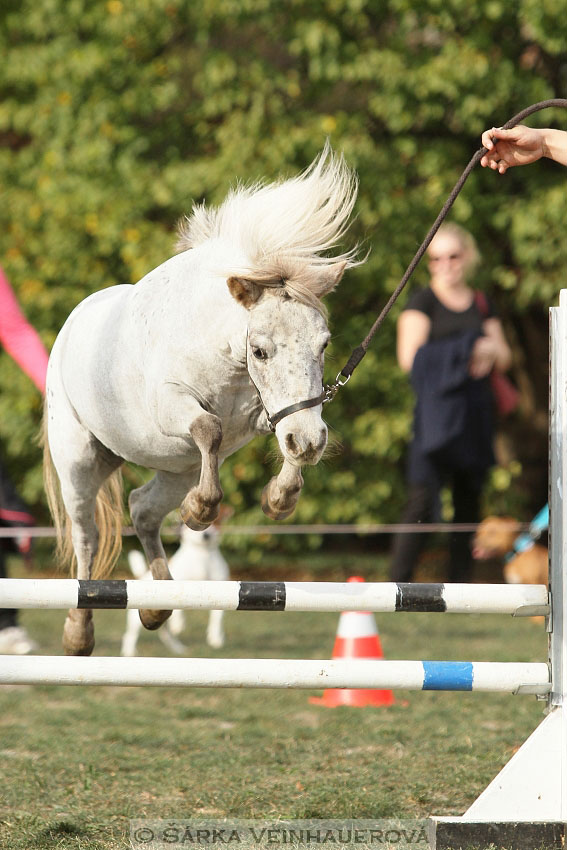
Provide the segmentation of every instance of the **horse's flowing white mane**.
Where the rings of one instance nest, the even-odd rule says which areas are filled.
[[[228,276],[245,277],[267,287],[285,282],[285,290],[293,297],[321,308],[316,302],[327,291],[320,282],[321,272],[336,263],[345,263],[345,268],[357,265],[357,247],[330,256],[346,232],[357,195],[358,183],[356,175],[348,168],[342,156],[335,156],[328,142],[322,152],[306,170],[296,177],[268,184],[260,183],[249,186],[237,185],[219,208],[208,208],[203,204],[195,207],[190,216],[181,221],[177,246],[180,251],[194,248],[216,237],[234,245],[239,265],[222,271]],[[247,258],[243,266],[241,257]]]

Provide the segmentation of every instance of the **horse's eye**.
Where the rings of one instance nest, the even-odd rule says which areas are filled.
[[[257,347],[252,349],[252,352],[255,358],[259,360],[264,361],[267,359],[267,353],[264,349]]]

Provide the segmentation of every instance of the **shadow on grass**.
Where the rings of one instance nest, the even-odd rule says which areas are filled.
[[[48,840],[49,839],[53,841],[65,836],[86,837],[89,830],[83,826],[67,821],[60,821],[55,824],[48,826],[39,832],[38,837],[44,840]]]

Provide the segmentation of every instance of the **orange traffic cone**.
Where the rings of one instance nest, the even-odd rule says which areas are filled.
[[[348,611],[341,614],[339,621],[332,658],[380,659],[384,658],[377,627],[373,613],[367,612],[358,612]],[[394,704],[394,698],[392,690],[347,689],[326,689],[321,697],[310,697],[308,702],[332,707],[345,705],[358,707],[369,705],[381,706]],[[360,582],[365,581],[360,576],[350,577],[349,582]]]

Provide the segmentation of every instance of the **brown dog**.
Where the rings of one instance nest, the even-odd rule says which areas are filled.
[[[514,545],[522,530],[517,520],[509,517],[499,517],[491,516],[481,522],[473,540],[473,558],[480,560],[486,560],[492,558],[501,558],[514,551]],[[504,578],[507,583],[540,584],[548,584],[548,552],[547,547],[535,542],[532,546],[514,555],[504,566]]]

